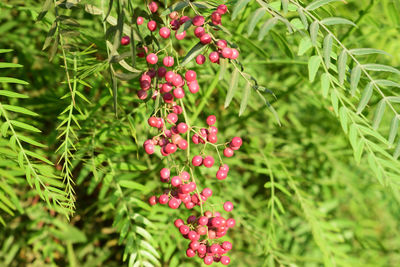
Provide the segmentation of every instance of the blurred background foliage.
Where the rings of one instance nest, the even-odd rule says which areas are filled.
[[[36,113],[34,117],[18,113],[10,114],[10,119],[17,119],[40,129],[41,133],[33,131],[29,136],[47,147],[39,147],[27,141],[27,148],[44,156],[55,165],[52,171],[69,181],[75,193],[59,196],[67,210],[75,197],[76,212],[68,219],[56,205],[49,206],[25,180],[26,169],[9,150],[10,129],[3,131],[0,140],[0,205],[0,266],[120,266],[125,263],[134,266],[199,266],[200,262],[185,258],[184,252],[188,242],[179,237],[171,219],[189,211],[172,211],[167,208],[147,205],[147,197],[159,189],[157,174],[161,166],[161,157],[148,157],[140,146],[148,137],[145,120],[152,111],[152,102],[142,103],[135,97],[139,84],[137,79],[118,81],[118,119],[114,114],[112,90],[102,19],[83,10],[86,3],[101,7],[101,1],[68,1],[63,4],[73,3],[70,8],[58,8],[57,12],[74,19],[61,27],[65,48],[65,59],[61,48],[41,50],[56,15],[53,5],[42,21],[36,21],[44,2],[32,0],[1,0],[0,5],[0,49],[13,49],[0,55],[0,62],[21,64],[14,68],[0,68],[0,76],[17,78],[30,84],[1,83],[2,89],[18,92],[30,97],[26,99],[0,95],[1,104],[18,105]],[[189,113],[197,115],[199,125],[212,113],[217,114],[220,139],[241,135],[245,144],[236,157],[225,160],[231,167],[230,176],[223,185],[202,169],[201,185],[215,188],[214,204],[223,200],[218,196],[230,196],[235,204],[233,215],[239,223],[229,236],[234,246],[231,266],[400,266],[400,221],[398,181],[400,176],[393,175],[389,183],[379,183],[368,159],[368,151],[362,154],[359,161],[354,159],[354,150],[334,110],[330,97],[324,97],[319,79],[309,82],[308,61],[314,52],[310,50],[299,56],[299,46],[304,34],[300,31],[289,34],[284,24],[278,24],[263,38],[257,38],[264,24],[271,16],[266,13],[251,31],[249,25],[261,1],[248,1],[234,20],[226,19],[223,24],[232,35],[225,37],[240,46],[240,59],[245,71],[274,94],[261,93],[274,107],[281,122],[280,126],[259,95],[251,90],[246,110],[238,117],[245,83],[241,80],[230,106],[224,109],[232,69],[227,70],[220,81],[220,66],[207,64],[200,67],[190,64],[199,73],[201,90],[195,97],[189,97]],[[390,55],[368,54],[362,61],[400,67],[400,2],[396,0],[348,0],[327,4],[316,13],[321,18],[333,16],[346,18],[356,23],[357,27],[343,25],[331,27],[336,37],[349,48],[369,47],[384,50]],[[175,46],[183,57],[195,43],[188,38]],[[75,97],[71,98],[63,59],[69,63],[68,75],[77,81],[74,87]],[[385,112],[379,131],[385,136],[390,126],[391,116]],[[379,100],[373,96],[364,115],[370,119]],[[397,168],[398,160],[386,161],[389,169]],[[398,96],[397,89],[384,89],[389,95]],[[241,1],[228,1],[230,10]],[[144,69],[143,61],[138,61],[137,69]],[[69,172],[63,169],[67,155]],[[289,10],[287,18],[298,14]],[[4,128],[7,121],[1,120],[0,128]],[[119,53],[127,52],[128,48],[119,48]],[[375,142],[384,150],[388,146]],[[400,77],[393,75],[392,79],[398,82]],[[49,61],[52,51],[55,59]],[[61,135],[65,129],[69,136]],[[114,8],[110,15],[116,16]],[[21,132],[30,130],[22,127]]]

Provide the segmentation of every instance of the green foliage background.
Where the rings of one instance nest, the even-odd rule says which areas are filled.
[[[305,10],[309,24],[330,17],[344,17],[358,25],[328,25],[329,33],[321,26],[309,30],[317,39],[312,41],[300,20],[309,1],[252,1],[228,1],[233,19],[226,18],[222,25],[232,34],[226,38],[241,47],[240,59],[246,73],[257,79],[260,88],[246,86],[246,79],[239,79],[237,89],[232,83],[233,66],[225,70],[216,65],[205,64],[202,68],[188,64],[199,72],[200,93],[189,99],[189,111],[200,125],[210,113],[217,114],[220,139],[240,135],[244,140],[243,149],[227,162],[231,167],[229,179],[221,183],[204,171],[201,183],[214,189],[214,203],[222,202],[221,196],[229,196],[235,204],[233,215],[237,220],[237,227],[228,234],[233,243],[232,266],[400,266],[399,160],[398,130],[399,72],[390,68],[400,66],[400,4],[399,0],[317,1],[326,4],[316,9]],[[147,198],[160,187],[157,174],[162,165],[160,158],[146,156],[141,146],[148,137],[148,128],[144,122],[152,111],[152,101],[145,104],[137,100],[136,91],[139,85],[135,72],[129,72],[114,61],[115,73],[110,70],[105,39],[113,42],[113,30],[105,38],[104,27],[110,28],[109,20],[103,22],[101,14],[85,11],[85,3],[102,8],[102,1],[58,1],[57,11],[52,1],[2,0],[0,6],[0,133],[0,266],[7,266],[174,266],[200,266],[200,261],[185,258],[186,241],[179,237],[171,218],[189,213],[146,204]],[[342,66],[337,69],[340,53],[354,48],[372,48],[384,50],[388,55],[369,53],[350,61],[350,53]],[[196,42],[188,39],[175,47],[182,58]],[[369,83],[374,89],[363,110],[357,109],[368,93]],[[41,21],[37,20],[44,4],[49,10]],[[48,33],[58,15],[55,35]],[[115,115],[113,92],[116,88],[118,95]],[[118,17],[115,0],[110,16]],[[276,115],[264,104],[267,100],[276,111]],[[144,63],[137,61],[137,69],[144,69]],[[49,36],[46,50],[42,50],[47,35]],[[119,48],[119,54],[130,51],[126,48]],[[113,89],[113,78],[119,86]],[[221,1],[205,1],[211,5]],[[321,62],[317,71],[315,62]]]

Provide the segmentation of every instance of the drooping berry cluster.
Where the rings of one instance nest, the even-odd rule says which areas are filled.
[[[230,258],[225,254],[232,249],[232,244],[227,241],[219,241],[236,222],[233,218],[223,218],[219,212],[215,211],[215,205],[208,201],[213,193],[212,189],[206,187],[200,191],[194,172],[194,168],[201,167],[212,168],[216,161],[209,150],[210,148],[218,155],[219,167],[214,176],[219,180],[228,178],[229,166],[223,162],[220,151],[223,151],[223,156],[232,157],[242,144],[242,138],[234,137],[228,142],[218,144],[218,129],[215,125],[218,119],[213,115],[208,116],[206,120],[207,127],[195,126],[189,122],[185,107],[184,100],[187,91],[195,95],[200,89],[197,79],[197,73],[193,70],[185,70],[179,63],[179,58],[172,45],[171,31],[175,31],[174,35],[176,40],[182,40],[187,36],[188,22],[194,26],[194,36],[198,38],[200,43],[210,48],[216,48],[209,55],[209,60],[214,63],[219,63],[220,57],[234,61],[239,55],[238,49],[228,47],[228,42],[224,40],[218,40],[211,34],[210,30],[218,31],[222,16],[228,11],[226,5],[219,5],[208,18],[197,14],[192,18],[174,11],[166,18],[171,20],[167,25],[159,28],[160,44],[164,38],[171,40],[164,48],[157,50],[152,46],[153,53],[144,43],[138,47],[138,57],[145,58],[148,69],[140,77],[140,88],[137,92],[139,99],[146,100],[151,93],[151,98],[157,101],[157,107],[147,121],[149,126],[154,129],[155,134],[143,144],[144,151],[150,155],[156,153],[158,147],[161,155],[167,158],[168,165],[160,170],[160,181],[169,185],[159,196],[150,196],[149,205],[166,204],[172,209],[177,209],[182,206],[190,210],[200,206],[200,212],[198,216],[192,215],[188,217],[186,223],[181,219],[175,220],[175,225],[183,236],[191,241],[186,252],[187,257],[193,257],[197,254],[208,265],[214,262],[220,262],[225,265],[230,264]],[[147,27],[153,37],[158,26],[156,20],[158,6],[154,1],[148,5],[149,15]],[[225,211],[229,212],[233,210],[233,203],[227,200],[222,206]],[[201,54],[195,58],[196,64],[203,65],[207,59]],[[146,22],[144,17],[137,17],[136,22],[138,27]],[[121,45],[128,45],[130,41],[128,36],[124,36],[121,40]],[[200,152],[192,156],[191,144],[197,146]],[[184,25],[186,30],[178,31]],[[207,206],[211,210],[204,211]]]

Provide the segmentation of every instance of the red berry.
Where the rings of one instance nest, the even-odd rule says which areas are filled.
[[[129,36],[123,36],[121,39],[121,45],[123,45],[124,46],[129,44],[130,43],[130,39]]]
[[[211,156],[206,156],[203,161],[203,165],[208,168],[211,168],[213,166],[214,162],[215,162],[213,157]]]
[[[136,22],[138,25],[142,25],[144,21],[144,18],[139,16],[139,18],[138,16]]]
[[[226,13],[227,11],[228,10],[226,5],[222,4],[217,7],[217,12],[222,15]]]
[[[217,43],[217,47],[221,49],[226,48],[227,46],[227,41],[225,40],[218,40]]]
[[[164,179],[166,179],[170,178],[170,170],[167,168],[162,168],[160,171],[160,177]]]
[[[201,225],[207,225],[208,221],[208,218],[205,216],[201,216],[198,220],[198,224]]]
[[[201,156],[195,156],[192,158],[192,162],[193,166],[200,166],[202,164],[203,160]]]
[[[200,137],[196,134],[195,133],[192,137],[192,141],[194,144],[198,144],[199,142]]]
[[[192,93],[196,93],[198,92],[200,88],[199,89],[199,85],[197,81],[193,81],[195,82],[191,82],[188,86],[190,92]]]
[[[189,226],[185,225],[181,225],[179,228],[180,233],[183,235],[184,235],[188,234],[190,230]]]
[[[184,97],[185,95],[185,93],[182,87],[176,87],[173,91],[173,92],[175,98],[180,99]]]
[[[157,125],[158,120],[157,119],[156,117],[150,117],[148,120],[148,122],[149,126],[154,127],[158,126]]]
[[[177,146],[175,144],[171,143],[170,143],[166,145],[164,149],[166,153],[171,154],[175,152],[176,152],[177,148]]]
[[[227,172],[220,170],[218,170],[216,176],[216,177],[218,180],[222,180],[226,178],[227,176]]]
[[[174,221],[174,225],[178,228],[183,225],[184,225],[184,221],[181,219],[177,219]]]
[[[212,40],[210,35],[206,33],[204,34],[200,37],[200,42],[203,44],[209,44],[211,41]]]
[[[191,224],[196,221],[196,216],[192,215],[187,218],[187,223],[190,224]]]
[[[144,148],[146,152],[146,153],[150,155],[154,153],[155,149],[154,145],[152,144],[146,144],[144,147]]]
[[[192,231],[189,232],[188,235],[189,240],[193,241],[197,241],[200,237],[196,232],[192,230]]]
[[[230,262],[230,258],[227,256],[222,256],[220,260],[220,262],[224,265],[228,265]]]
[[[222,49],[222,56],[225,58],[231,58],[232,54],[232,50],[233,49],[226,47]]]
[[[189,244],[190,250],[191,248],[194,252],[195,251],[200,247],[200,243],[197,241],[193,241]]]
[[[231,142],[232,146],[236,147],[240,147],[242,144],[242,139],[239,137],[234,137]]]
[[[193,250],[189,248],[186,250],[186,253],[187,257],[191,257],[190,258],[195,256],[196,254],[197,253]]]
[[[206,121],[209,126],[210,126],[216,123],[216,117],[215,115],[212,115],[208,116]]]
[[[234,48],[232,50],[232,54],[230,58],[233,59],[234,59],[238,58],[239,54],[238,50]]]
[[[214,24],[220,24],[221,20],[221,14],[215,11],[215,13],[214,11],[211,15],[211,18]],[[217,23],[214,23],[215,22]]]
[[[212,244],[214,245],[211,245],[209,249],[211,253],[216,254],[217,254],[220,249],[220,245],[216,244]]]
[[[170,113],[167,115],[167,119],[166,119],[168,123],[173,124],[175,124],[178,120],[178,115],[174,113]]]
[[[165,76],[165,80],[170,83],[172,83],[174,79],[176,74],[172,71],[167,71],[166,75]]]
[[[209,188],[205,188],[203,189],[201,194],[206,197],[207,197],[207,198],[212,196],[212,190]]]
[[[234,155],[234,151],[230,148],[225,148],[223,152],[224,156],[227,157],[232,157]]]
[[[153,21],[149,21],[147,25],[148,29],[151,31],[155,31],[157,28],[157,24],[156,22],[152,20]]]
[[[183,81],[182,76],[179,74],[175,74],[174,79],[173,77],[172,84],[175,86],[182,86],[183,84],[182,85]]]
[[[188,128],[187,124],[183,122],[182,122],[177,125],[177,129],[179,133],[183,133],[187,132]]]
[[[187,181],[190,179],[190,174],[188,173],[189,172],[183,171],[180,176],[181,176],[182,180]]]
[[[171,181],[171,185],[175,187],[178,187],[182,182],[181,183],[181,178],[179,176],[176,176],[172,177]]]
[[[149,204],[152,205],[152,206],[157,204],[157,200],[156,196],[151,196],[149,200]]]
[[[227,251],[231,250],[232,248],[232,244],[228,241],[224,241],[222,244],[222,248]]]
[[[196,63],[200,65],[204,64],[206,60],[205,56],[200,54],[200,56],[199,54],[196,58]]]
[[[202,27],[196,27],[194,31],[194,35],[198,38],[199,38],[205,34],[205,29]]]
[[[185,140],[183,139],[179,141],[178,146],[179,148],[183,150],[187,149],[188,145],[188,142]]]
[[[177,32],[175,33],[175,37],[177,40],[181,40],[185,38],[186,36],[186,31],[184,31],[180,33]]]
[[[151,1],[149,5],[149,9],[152,13],[156,13],[158,9],[158,6],[156,2],[152,1],[152,3]]]
[[[179,16],[178,12],[176,11],[174,11],[169,14],[170,19],[172,19],[173,20],[178,18]]]
[[[166,204],[168,202],[169,198],[166,194],[163,194],[159,196],[159,203],[162,204]]]
[[[170,37],[170,30],[166,27],[162,27],[161,29],[160,27],[159,34],[162,38],[166,39]]]
[[[209,56],[210,61],[213,63],[217,63],[219,60],[219,56],[218,52],[214,52],[216,51],[212,52],[211,52]]]
[[[226,220],[226,226],[230,228],[234,227],[236,222],[235,221],[233,218],[228,218],[230,219]]]
[[[208,142],[215,144],[217,141],[217,136],[216,134],[212,134],[210,133],[207,137]]]
[[[191,70],[188,70],[185,74],[185,78],[187,82],[192,82],[196,80],[196,76],[197,76],[195,71]]]
[[[164,67],[159,67],[157,70],[157,76],[160,78],[165,77],[165,75],[167,71]]]
[[[137,93],[138,98],[142,100],[146,99],[148,95],[146,91],[144,90],[139,90]]]
[[[205,256],[204,259],[204,263],[207,265],[211,265],[213,262],[213,257],[211,256]]]
[[[153,65],[157,63],[158,62],[158,58],[156,54],[153,53],[149,53],[151,54],[147,55],[146,60],[148,63]]]
[[[187,16],[182,16],[179,20],[179,21],[181,25],[190,20],[191,19]]]
[[[175,209],[179,208],[180,204],[180,200],[177,199],[173,197],[173,198],[170,199],[168,203],[168,205],[171,209]]]
[[[191,209],[196,205],[192,202],[187,202],[186,204],[185,202],[185,206],[187,209]]]
[[[223,207],[225,211],[229,212],[233,210],[233,203],[229,201],[228,201],[224,203]]]
[[[225,165],[219,167],[219,170],[226,172],[230,171],[229,170],[229,166],[227,164],[223,164]]]
[[[192,22],[193,25],[196,26],[202,26],[204,24],[205,20],[203,16],[198,16],[200,15],[193,17]]]
[[[166,56],[165,58],[164,56],[163,62],[164,66],[168,67],[172,67],[174,64],[174,58],[170,56]]]

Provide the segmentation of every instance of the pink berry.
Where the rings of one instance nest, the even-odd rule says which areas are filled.
[[[221,20],[221,14],[215,11],[215,13],[214,11],[211,15],[211,18],[214,24],[218,24],[216,25],[220,24]]]
[[[164,66],[168,67],[172,67],[174,64],[174,58],[171,56],[166,56],[165,58],[164,56],[163,62]]]
[[[170,178],[170,170],[167,168],[162,168],[160,171],[160,177],[164,179],[166,179]]]
[[[144,18],[139,16],[139,18],[138,16],[136,22],[138,25],[142,25],[144,22]]]
[[[196,221],[196,216],[192,215],[187,218],[187,223],[190,224],[191,224]]]
[[[217,7],[217,12],[222,15],[226,13],[227,11],[228,10],[226,5],[222,4]]]
[[[185,225],[181,225],[179,228],[180,233],[183,235],[184,235],[188,234],[190,230],[189,226]]]
[[[227,41],[225,40],[218,40],[217,42],[217,46],[221,49],[228,47],[227,46]]]
[[[207,265],[211,265],[213,262],[213,257],[211,256],[205,256],[204,259],[204,263]]]
[[[172,177],[171,181],[171,185],[175,187],[178,187],[181,183],[181,178],[179,176],[175,176],[173,177]]]
[[[170,83],[172,83],[174,79],[176,74],[172,71],[167,71],[166,75],[165,76],[165,80]]]
[[[206,197],[207,197],[207,198],[212,196],[212,190],[209,188],[205,188],[203,189],[201,194]]]
[[[168,205],[171,209],[175,209],[179,208],[180,204],[179,200],[175,198],[171,198],[168,203]]]
[[[195,156],[192,158],[192,162],[193,166],[200,166],[203,162],[203,158],[200,156]]]
[[[157,24],[156,22],[152,20],[153,21],[149,21],[147,25],[148,29],[151,31],[155,31],[157,28]]]
[[[176,32],[175,34],[175,38],[178,40],[183,40],[186,36],[186,31],[184,31],[180,33]]]
[[[216,177],[218,180],[222,180],[226,179],[227,175],[227,172],[219,170],[218,169],[216,176]]]
[[[154,153],[155,149],[154,145],[152,144],[146,144],[144,147],[144,148],[146,152],[146,153],[150,155]]]
[[[160,27],[159,34],[162,38],[166,39],[170,37],[170,30],[166,27],[162,27],[161,29]]]
[[[216,117],[215,115],[212,115],[208,116],[206,121],[209,126],[210,126],[216,123]]]
[[[121,43],[120,41],[121,45],[123,45],[124,46],[129,44],[130,42],[130,37],[128,36],[123,36],[121,39]]]
[[[181,219],[176,219],[174,222],[175,227],[179,228],[180,226],[184,225],[184,221]]]
[[[152,1],[149,5],[149,9],[152,13],[156,13],[158,9],[158,6],[156,2]]]
[[[167,122],[171,124],[175,124],[178,120],[178,115],[174,113],[169,113],[167,116]]]
[[[199,239],[199,235],[194,231],[193,230],[189,232],[188,235],[189,240],[193,241],[197,241]]]
[[[219,60],[219,56],[218,52],[214,52],[216,51],[212,52],[211,52],[209,56],[210,61],[213,63],[217,63]]]
[[[226,226],[230,228],[234,227],[236,222],[235,219],[231,218],[230,217],[227,221],[226,219]]]
[[[232,54],[230,58],[233,59],[237,59],[239,55],[239,53],[237,49],[233,48],[232,50]]]
[[[182,122],[177,125],[177,129],[179,133],[183,133],[187,132],[188,128],[187,124],[183,122]]]
[[[149,199],[149,204],[152,205],[152,206],[157,204],[157,200],[156,196],[151,196]]]
[[[210,35],[206,33],[204,34],[200,37],[200,42],[203,44],[207,44],[211,43],[211,39],[212,40]]]
[[[222,244],[222,248],[227,251],[231,250],[232,248],[232,243],[231,243],[228,241],[224,241]]]
[[[167,71],[164,67],[159,67],[157,70],[157,76],[160,78],[165,77],[165,75]]]
[[[226,265],[228,265],[230,262],[230,258],[227,256],[222,256],[220,259],[221,264]]]
[[[207,225],[208,221],[208,218],[205,216],[201,216],[198,220],[199,225],[204,225],[202,226]]]
[[[187,181],[190,179],[190,174],[188,173],[189,172],[183,171],[180,176],[181,176],[182,180]]]
[[[192,23],[195,26],[202,26],[204,24],[205,20],[203,16],[195,16],[194,18],[193,16]]]
[[[225,58],[231,58],[232,54],[232,50],[233,49],[226,47],[222,49],[222,56]]]
[[[177,146],[175,144],[171,143],[167,144],[164,148],[165,152],[169,154],[175,153],[177,149]]]
[[[193,249],[189,248],[186,250],[186,253],[187,257],[191,257],[190,258],[195,256],[196,254],[196,253]]]
[[[232,157],[234,155],[234,151],[230,148],[228,148],[228,147],[224,149],[223,153],[225,157]]]
[[[182,16],[179,20],[179,21],[181,25],[190,20],[191,19],[187,16]]]
[[[182,87],[177,87],[173,90],[173,94],[175,98],[180,99],[184,97],[185,95],[185,93]]]
[[[230,171],[229,170],[229,166],[227,164],[223,164],[225,165],[219,167],[219,170],[226,172]]]
[[[192,92],[193,94],[198,92],[200,88],[198,82],[196,81],[192,82],[188,85],[189,92],[190,90],[191,94]]]
[[[158,62],[158,58],[156,54],[153,53],[149,53],[151,54],[147,55],[146,60],[148,63],[153,65],[157,63]]]
[[[194,31],[194,35],[198,38],[199,38],[205,34],[205,29],[202,27],[196,27]]]
[[[205,56],[200,54],[200,56],[199,54],[196,58],[196,63],[200,65],[204,64],[206,60],[206,57]]]
[[[138,98],[142,100],[146,99],[148,95],[147,92],[148,91],[141,89],[143,90],[139,90],[137,93]]]
[[[210,133],[207,137],[208,142],[215,144],[217,141],[217,136],[216,134],[212,134]]]
[[[211,168],[213,166],[214,162],[215,162],[213,157],[211,156],[206,156],[203,161],[203,165],[208,168]]]
[[[187,82],[192,82],[196,80],[196,76],[197,76],[195,71],[191,70],[188,70],[185,74],[185,78]]]
[[[168,202],[169,198],[166,194],[163,194],[159,196],[159,203],[162,204],[166,204]]]
[[[232,146],[236,147],[240,147],[242,144],[242,139],[239,137],[234,137],[231,142]]]
[[[225,211],[229,212],[233,210],[233,203],[229,201],[228,201],[224,203],[223,207]]]
[[[194,252],[195,251],[200,247],[200,243],[197,241],[193,241],[189,244],[190,250],[191,248]]]
[[[178,146],[180,149],[184,150],[188,148],[188,142],[185,140],[183,139],[179,141]]]

